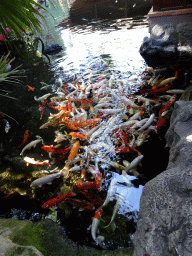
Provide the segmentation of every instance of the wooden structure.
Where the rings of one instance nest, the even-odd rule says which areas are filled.
[[[99,18],[110,18],[114,19],[116,18],[133,17],[139,15],[146,15],[149,11],[153,3],[153,0],[67,0],[71,20],[72,19],[76,19],[80,18],[80,19],[84,18],[88,19]]]
[[[175,1],[167,0],[154,0],[153,3],[153,10],[154,12],[159,11],[163,11],[174,10],[183,9],[192,8],[192,0],[173,0]]]
[[[151,29],[156,25],[164,26],[164,25],[168,24],[174,26],[175,26],[179,23],[184,23],[188,24],[192,23],[192,0],[153,0],[153,5],[151,9],[148,14],[149,30],[151,33]]]

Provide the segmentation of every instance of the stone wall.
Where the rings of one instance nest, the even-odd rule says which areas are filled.
[[[135,249],[134,256],[140,256],[145,254],[148,256],[169,256],[173,255],[186,256],[192,256],[192,102],[181,100],[175,103],[174,110],[171,117],[170,127],[165,135],[167,144],[170,148],[170,153],[169,162],[166,170],[146,184],[143,190],[140,202],[140,208],[137,228],[134,239],[134,245]],[[156,153],[161,157],[161,151]]]

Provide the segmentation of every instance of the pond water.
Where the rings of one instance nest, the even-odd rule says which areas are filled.
[[[69,22],[55,32],[47,30],[41,36],[46,43],[44,44],[57,43],[63,46],[63,51],[55,56],[51,56],[51,65],[41,65],[31,68],[28,72],[24,82],[37,88],[36,92],[36,96],[44,95],[39,86],[40,82],[45,82],[48,84],[54,84],[50,90],[51,93],[56,95],[57,89],[61,79],[63,83],[72,82],[81,77],[85,82],[91,75],[98,74],[105,74],[110,79],[116,82],[122,83],[122,93],[128,94],[132,94],[141,82],[141,78],[140,74],[144,72],[146,65],[139,53],[139,48],[145,36],[148,36],[148,25],[146,16],[140,17],[112,20],[82,20],[81,24],[73,24]],[[136,226],[140,198],[143,186],[140,184],[136,187],[132,186],[131,189],[127,187],[121,174],[110,169],[106,174],[106,178],[103,183],[103,199],[105,199],[108,187],[112,178],[117,178],[117,185],[114,200],[110,202],[109,213],[110,220],[117,199],[122,190],[126,188],[127,192],[117,214],[116,232],[118,233],[118,238],[114,236],[109,238],[109,241],[104,244],[105,248],[112,249],[129,246],[132,246],[132,241]],[[91,219],[95,213],[78,212],[76,209],[67,222],[63,221],[68,236],[81,244],[95,246],[90,235],[90,229]],[[131,220],[124,231],[129,234],[129,238],[125,235],[119,235],[122,229],[121,224],[121,219],[123,224],[127,220]],[[34,104],[37,109],[37,104],[35,105],[32,95],[30,99],[26,98],[26,106]],[[83,224],[73,229],[71,223],[75,222],[77,226],[81,220]],[[24,130],[27,124],[23,123],[21,128]],[[109,167],[107,164],[102,166],[103,170]],[[137,178],[134,176],[130,176],[130,181]],[[85,226],[85,219],[90,218]],[[111,241],[117,238],[117,242]],[[23,117],[19,116],[20,122]],[[38,128],[41,124],[37,124]],[[60,218],[62,221],[62,213]],[[43,123],[47,122],[44,119]],[[50,138],[50,144],[52,139]]]

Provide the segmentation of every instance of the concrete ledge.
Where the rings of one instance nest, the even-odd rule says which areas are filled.
[[[147,16],[148,16],[148,18],[158,17],[161,16],[159,17],[166,16],[172,16],[179,15],[192,14],[192,9],[185,9],[173,10],[163,11],[153,12],[153,7],[152,7]]]

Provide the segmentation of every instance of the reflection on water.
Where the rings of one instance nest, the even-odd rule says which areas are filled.
[[[108,55],[113,63],[115,69],[121,72],[129,72],[135,75],[144,67],[144,62],[138,51],[144,37],[147,36],[148,31],[146,17],[138,19],[129,18],[125,19],[121,19],[113,21],[105,20],[93,21],[86,24],[78,25],[74,26],[70,26],[66,28],[61,31],[61,37],[63,40],[66,48],[65,53],[67,58],[59,65],[65,68],[80,70],[85,63],[87,58],[91,58],[91,56],[97,57],[103,55]]]

